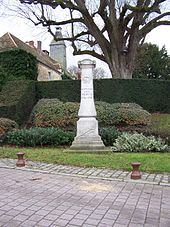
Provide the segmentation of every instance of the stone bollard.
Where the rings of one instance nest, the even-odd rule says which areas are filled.
[[[139,169],[139,168],[141,164],[142,163],[137,162],[135,163],[133,163],[131,164],[133,168],[131,175],[131,179],[135,180],[140,179],[141,179],[141,173]]]
[[[20,152],[18,154],[17,152],[18,161],[17,159],[16,166],[19,167],[24,167],[25,165],[25,159],[23,158],[25,154],[26,153]]]

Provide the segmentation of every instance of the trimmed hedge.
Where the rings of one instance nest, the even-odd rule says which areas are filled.
[[[19,80],[17,81],[9,81],[3,88],[0,94],[0,117],[4,117],[12,119],[16,121],[20,124],[23,124],[27,119],[33,107],[37,101],[43,98],[57,98],[65,102],[80,102],[80,81],[78,80],[51,81],[47,82],[38,82],[30,81],[25,87],[25,82]],[[100,80],[94,80],[94,85],[95,101],[101,101],[111,103],[137,103],[145,109],[151,112],[170,113],[170,81],[156,80],[148,80],[134,79],[130,80],[108,79],[104,79]]]
[[[80,102],[80,80],[62,80],[60,81],[38,81],[36,86],[37,98],[38,100],[48,98],[46,99],[56,98],[64,102]]]
[[[35,127],[60,127],[70,129],[76,128],[76,123],[79,117],[77,116],[79,108],[79,103],[71,102],[65,102],[67,103],[62,102],[57,99],[42,99],[37,103],[32,112],[30,119],[30,124]],[[150,121],[150,114],[146,111],[142,109],[139,105],[135,104],[111,104],[103,102],[96,102],[97,119],[100,127],[109,127],[115,125],[147,125]]]
[[[94,80],[94,84],[95,100],[100,101],[111,103],[136,103],[138,104],[148,111],[153,112],[159,112],[170,113],[170,81],[158,80],[153,80],[155,79],[150,80],[136,79],[127,80],[115,79],[104,79],[100,80]],[[80,102],[80,80],[65,80],[63,81],[38,82],[37,83],[37,94],[38,100],[44,98],[57,98],[65,102]]]
[[[16,81],[11,81],[7,82],[5,86],[3,88],[0,94],[0,117],[10,118],[11,119],[15,121],[19,124],[23,124],[28,118],[36,102],[35,89],[35,83],[32,81],[27,81],[20,80]]]

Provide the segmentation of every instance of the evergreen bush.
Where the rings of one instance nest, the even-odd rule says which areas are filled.
[[[20,146],[28,146],[32,147],[41,146],[53,146],[66,145],[70,145],[73,141],[76,134],[75,131],[67,131],[60,128],[56,128],[52,127],[48,128],[43,128],[37,127],[35,128],[17,130],[6,133],[6,136],[0,141],[4,143],[4,144]],[[111,127],[109,128],[103,128],[99,129],[99,134],[100,134],[103,141],[106,146],[111,146],[120,133],[117,131],[115,127]]]
[[[2,140],[6,133],[10,131],[12,131],[18,128],[18,124],[14,121],[10,119],[4,118],[0,118],[0,140]]]
[[[3,143],[12,145],[23,146],[35,147],[36,146],[51,146],[66,145],[70,145],[74,138],[75,134],[72,132],[67,132],[59,128],[55,128],[51,127],[52,128],[37,128],[23,129],[14,131],[7,133]]]
[[[78,116],[77,116],[79,108],[79,103],[68,102],[64,103],[56,99],[42,99],[37,103],[32,112],[30,119],[30,121],[33,127],[60,127],[70,129],[76,128],[76,121],[78,120]],[[100,127],[108,127],[116,125],[145,125],[149,124],[150,120],[150,114],[146,111],[142,109],[139,105],[131,103],[127,104],[128,103],[122,104],[111,104],[103,102],[96,102],[97,119]]]
[[[120,132],[115,128],[117,127],[112,126],[114,127],[104,128],[99,128],[99,133],[103,142],[105,145],[106,146],[112,146],[115,141],[115,140],[120,134]]]
[[[76,124],[76,122],[78,119],[77,115],[79,107],[78,103],[69,102],[65,103],[62,102],[57,99],[41,99],[36,105],[33,110],[31,114],[30,120],[30,124],[35,127],[57,127],[71,129],[75,128]]]

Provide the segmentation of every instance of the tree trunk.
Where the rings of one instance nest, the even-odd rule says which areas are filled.
[[[115,79],[132,79],[132,75],[133,71],[130,66],[131,65],[130,62],[128,64],[126,60],[127,56],[122,56],[124,57],[119,57],[118,61],[116,61],[120,63],[116,64],[115,63],[115,58],[111,61],[113,62],[107,62],[112,75],[112,78]]]

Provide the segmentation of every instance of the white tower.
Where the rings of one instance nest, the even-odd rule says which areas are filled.
[[[53,39],[50,45],[50,57],[61,64],[64,70],[66,70],[67,66],[66,59],[66,46],[64,41],[63,40],[59,41],[57,41],[54,39]],[[63,38],[61,30],[63,29],[61,27],[57,27],[56,29],[56,33],[55,34],[56,38]]]

